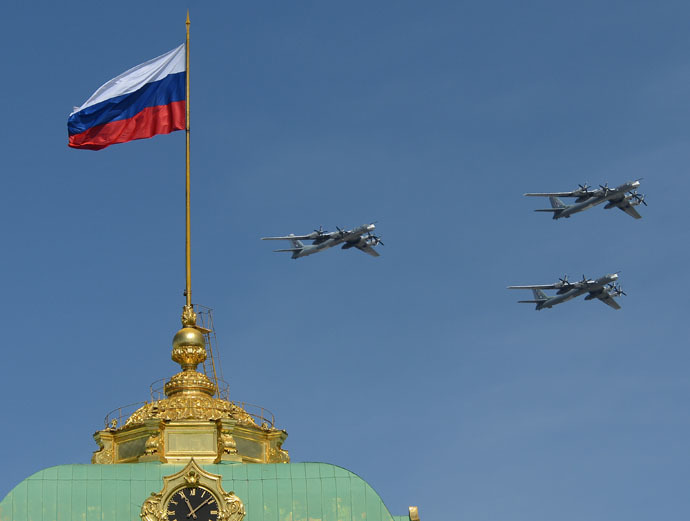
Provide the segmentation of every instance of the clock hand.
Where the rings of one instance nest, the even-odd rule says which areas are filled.
[[[194,513],[195,511],[187,498],[182,493],[182,496],[188,507],[190,511],[190,513],[186,516],[188,517],[193,516],[194,519],[198,518],[197,517]]]
[[[194,513],[203,506],[207,503],[212,499],[213,499],[212,496],[208,498],[201,503],[188,514],[187,515],[188,519],[191,515],[192,516],[196,519],[196,515]]]

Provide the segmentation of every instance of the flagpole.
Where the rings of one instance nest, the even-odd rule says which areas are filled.
[[[186,26],[185,62],[186,93],[185,104],[186,112],[185,116],[186,120],[185,134],[186,132],[186,253],[186,284],[185,288],[186,304],[184,308],[182,321],[184,325],[194,326],[196,322],[196,317],[193,310],[191,288],[191,246],[190,217],[190,52],[189,48],[190,40],[190,26],[189,11],[187,11]]]

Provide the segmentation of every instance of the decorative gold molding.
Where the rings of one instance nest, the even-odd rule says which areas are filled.
[[[146,404],[133,413],[127,421],[125,427],[141,424],[150,419],[159,419],[164,421],[183,420],[216,420],[225,418],[236,420],[239,425],[257,426],[252,418],[245,410],[231,402],[205,395],[189,396],[182,395],[160,400]]]
[[[111,432],[105,431],[102,431],[95,433],[94,438],[100,449],[92,454],[92,464],[110,464],[114,463],[114,438]]]
[[[97,464],[113,464],[113,458],[114,454],[112,449],[102,449],[95,453],[92,457],[92,463]]]
[[[205,375],[196,371],[183,371],[171,377],[169,381],[164,386],[164,391],[167,397],[171,397],[181,393],[191,394],[194,393],[200,393],[211,396],[216,392],[216,385]]]

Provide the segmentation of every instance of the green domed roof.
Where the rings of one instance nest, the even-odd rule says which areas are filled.
[[[225,490],[234,492],[244,503],[246,510],[244,521],[395,521],[408,520],[408,516],[392,516],[377,493],[362,478],[343,468],[323,463],[259,464],[222,464],[202,465],[206,471],[222,476],[222,485]],[[0,521],[109,521],[138,520],[141,506],[151,493],[161,490],[163,477],[178,472],[184,466],[149,462],[147,463],[107,465],[63,465],[42,470],[21,482],[0,503]]]

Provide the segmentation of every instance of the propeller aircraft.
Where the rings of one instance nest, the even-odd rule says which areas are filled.
[[[570,300],[586,293],[585,300],[599,299],[604,303],[617,310],[622,307],[613,298],[626,295],[615,281],[618,279],[618,273],[605,275],[595,280],[587,279],[583,274],[583,280],[576,282],[568,282],[567,274],[557,282],[553,284],[541,285],[509,286],[508,289],[529,289],[533,291],[534,299],[517,301],[521,303],[536,303],[536,310],[553,307],[553,306]],[[543,290],[557,290],[556,294],[552,296],[546,295]]]
[[[322,227],[306,235],[297,235],[291,234],[287,236],[271,237],[263,237],[262,240],[289,240],[292,244],[292,248],[273,250],[277,252],[292,252],[292,259],[304,257],[324,250],[342,244],[342,249],[356,248],[374,257],[381,255],[373,248],[378,245],[384,245],[380,238],[372,233],[376,226],[372,223],[362,225],[352,230],[345,230],[337,227],[335,232],[324,231]],[[313,242],[311,244],[303,244],[304,240]]]
[[[605,209],[610,209],[616,207],[636,219],[642,218],[634,207],[643,204],[647,206],[644,195],[637,193],[637,189],[640,185],[640,179],[627,182],[615,188],[609,188],[608,184],[602,185],[598,189],[590,190],[588,184],[580,185],[578,189],[568,192],[534,193],[526,193],[525,196],[549,197],[551,208],[534,210],[538,212],[553,212],[553,219],[568,218],[573,214],[583,211],[600,204],[606,202]],[[576,198],[573,205],[565,205],[559,197],[572,197]]]

